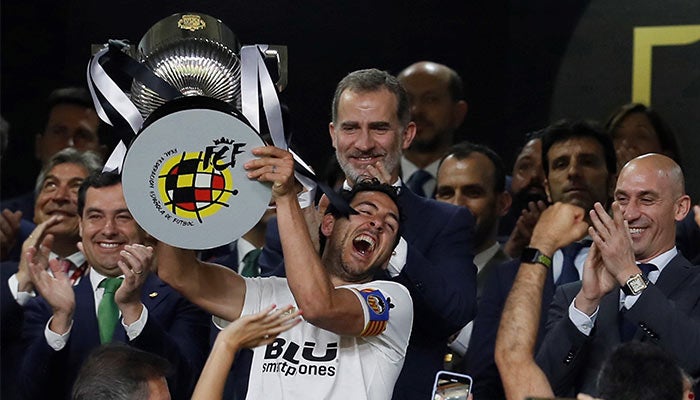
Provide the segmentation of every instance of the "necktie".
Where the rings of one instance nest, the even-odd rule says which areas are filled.
[[[263,249],[255,249],[248,252],[244,257],[242,261],[244,265],[241,269],[240,275],[246,277],[256,277],[260,275],[259,270],[257,263],[259,256]]]
[[[119,317],[119,311],[114,300],[114,295],[116,291],[122,283],[122,278],[105,278],[98,286],[104,288],[104,293],[101,301],[98,307],[98,322],[100,337],[101,344],[110,343]]]
[[[426,197],[426,194],[422,186],[433,177],[426,170],[419,169],[412,174],[406,183],[409,188],[416,194],[423,197]]]
[[[61,271],[66,274],[68,274],[73,264],[70,260],[66,259],[58,259],[59,269]]]
[[[580,280],[579,273],[574,262],[580,250],[584,247],[584,243],[579,242],[575,242],[561,249],[563,254],[563,261],[561,274],[555,283],[557,286]]]
[[[627,311],[623,308],[619,314],[619,320],[620,337],[622,342],[626,342],[632,339],[636,331],[637,327],[636,325],[624,317],[624,312]],[[652,271],[659,269],[653,264],[641,263],[643,264],[638,264],[638,266],[642,272],[642,276],[646,279],[648,279],[648,274]]]
[[[76,268],[73,262],[68,259],[58,259],[59,266],[59,270],[68,275],[71,282],[71,284],[76,284],[75,283],[84,273],[87,267],[86,263]],[[71,275],[71,270],[73,271]]]

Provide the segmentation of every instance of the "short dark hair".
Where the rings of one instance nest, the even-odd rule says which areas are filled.
[[[58,152],[51,157],[45,166],[43,166],[36,181],[35,188],[35,194],[38,195],[46,179],[46,176],[55,166],[67,163],[79,165],[86,170],[88,175],[101,171],[102,165],[102,161],[100,156],[93,152],[89,151],[81,152],[72,147],[68,147]]]
[[[114,172],[103,172],[99,171],[92,174],[83,181],[78,192],[78,214],[82,217],[85,205],[85,201],[86,193],[89,188],[98,188],[114,186],[121,183],[121,175]]]
[[[600,397],[609,400],[677,400],[681,398],[683,391],[682,373],[675,359],[660,347],[649,343],[634,341],[621,344],[608,358],[600,371],[598,381],[598,389]]]
[[[352,72],[344,77],[338,84],[335,91],[332,103],[332,122],[337,123],[338,110],[340,98],[345,90],[362,93],[378,91],[385,88],[397,98],[397,117],[403,127],[406,127],[410,121],[410,112],[407,92],[400,83],[397,78],[385,71],[374,69],[365,69]]]
[[[342,190],[338,193],[343,199],[350,203],[355,196],[359,193],[368,191],[375,192],[380,192],[386,194],[396,205],[399,212],[399,223],[401,223],[402,217],[401,208],[398,202],[398,193],[400,188],[384,183],[380,183],[377,177],[360,181],[353,186],[351,190]],[[325,214],[330,214],[337,218],[347,218],[348,216],[331,203],[326,209]],[[319,230],[320,253],[322,253],[325,247],[326,239],[324,235]],[[397,233],[395,246],[400,239],[400,235]]]
[[[561,120],[545,128],[542,140],[542,164],[546,177],[549,172],[548,155],[548,151],[554,144],[568,140],[572,138],[590,138],[596,141],[601,145],[608,173],[612,175],[617,172],[617,162],[614,147],[610,136],[595,123],[591,121],[579,120],[572,121],[568,120]]]
[[[47,98],[44,124],[44,128],[48,122],[49,116],[54,107],[65,104],[78,106],[95,110],[95,107],[91,96],[87,89],[80,87],[66,87],[53,90]],[[41,130],[41,134],[43,135],[44,130]]]
[[[170,376],[172,366],[167,360],[157,355],[120,343],[101,346],[93,350],[82,366],[73,387],[72,394],[72,400],[146,400],[149,396],[148,380]]]
[[[438,169],[439,169],[446,158],[452,156],[458,160],[463,160],[467,158],[473,153],[480,153],[487,157],[492,163],[494,168],[493,177],[494,180],[493,187],[494,192],[501,193],[505,191],[506,172],[505,167],[501,158],[497,153],[490,148],[484,145],[467,142],[460,142],[460,143],[453,145],[441,159],[440,158]]]
[[[629,103],[620,107],[609,117],[604,126],[606,131],[613,137],[616,130],[625,118],[631,114],[637,113],[645,115],[649,120],[659,140],[662,150],[668,153],[667,155],[682,166],[680,151],[675,134],[669,126],[655,110],[641,103]]]

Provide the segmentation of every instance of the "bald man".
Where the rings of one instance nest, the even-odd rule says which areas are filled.
[[[636,340],[656,344],[675,357],[680,366],[696,378],[700,375],[700,269],[693,265],[678,252],[675,246],[675,223],[683,219],[690,209],[690,198],[685,193],[683,173],[672,159],[659,154],[648,154],[636,158],[627,163],[620,173],[615,190],[611,217],[598,202],[590,212],[592,225],[588,232],[594,242],[585,262],[582,281],[559,287],[550,309],[546,336],[537,356],[537,361],[544,371],[557,395],[568,396],[581,392],[596,394],[596,377],[604,359],[622,342]]]
[[[409,148],[404,151],[401,163],[403,179],[414,193],[431,198],[436,188],[436,179],[439,161],[454,142],[455,131],[460,127],[466,115],[468,106],[464,99],[462,80],[454,70],[444,65],[428,61],[422,61],[413,64],[401,71],[397,77],[408,93],[411,119],[416,125],[416,135]]]

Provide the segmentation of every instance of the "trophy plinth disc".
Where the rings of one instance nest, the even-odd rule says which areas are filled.
[[[270,186],[247,178],[243,165],[254,157],[250,149],[265,145],[261,137],[227,104],[210,98],[186,97],[171,101],[153,113],[129,148],[123,164],[123,185],[125,198],[130,211],[140,226],[157,239],[176,247],[191,249],[209,249],[229,243],[241,237],[258,222],[267,208],[271,195]]]

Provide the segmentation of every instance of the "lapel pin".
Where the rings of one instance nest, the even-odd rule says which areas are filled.
[[[150,299],[151,298],[156,298],[154,297],[158,296],[158,293],[157,292],[153,292],[149,294]]]

